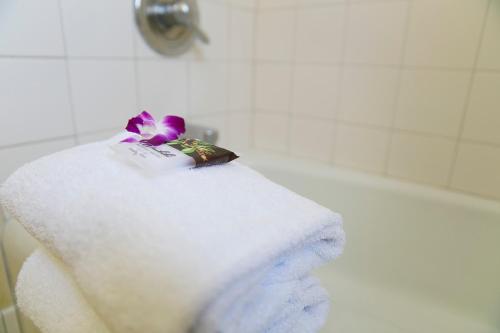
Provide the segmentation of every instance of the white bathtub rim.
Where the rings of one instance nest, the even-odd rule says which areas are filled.
[[[280,170],[286,169],[295,173],[311,173],[313,170],[315,177],[326,177],[341,182],[347,182],[372,188],[380,189],[403,194],[407,196],[411,196],[426,200],[431,200],[448,204],[471,208],[494,213],[500,215],[500,201],[494,200],[456,191],[452,189],[441,188],[423,184],[413,183],[403,179],[390,178],[386,176],[382,175],[367,173],[319,162],[309,161],[304,158],[296,158],[273,152],[265,152],[257,150],[250,150],[245,152],[241,153],[241,163],[248,165],[258,170],[260,166]]]

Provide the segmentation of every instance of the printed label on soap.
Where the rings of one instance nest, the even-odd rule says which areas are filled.
[[[135,142],[133,143],[118,143],[110,147],[123,158],[134,163],[147,171],[156,172],[178,168],[193,168],[196,164],[195,159],[166,144],[158,146],[153,146],[140,142]]]
[[[196,139],[183,138],[170,141],[164,144],[157,146],[153,146],[143,142],[121,142],[110,147],[122,157],[132,162],[146,170],[154,172],[179,168],[194,168],[227,163],[239,157],[233,152],[206,142]]]

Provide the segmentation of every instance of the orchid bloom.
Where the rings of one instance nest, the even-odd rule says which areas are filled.
[[[124,142],[144,142],[153,146],[159,146],[169,141],[177,139],[182,134],[185,132],[185,123],[183,118],[181,117],[169,115],[164,117],[160,122],[156,122],[152,115],[145,111],[144,111],[137,116],[129,119],[126,129],[129,132],[134,133],[134,135],[121,141]]]

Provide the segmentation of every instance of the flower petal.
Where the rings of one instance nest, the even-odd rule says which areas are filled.
[[[139,116],[134,117],[129,119],[128,123],[125,129],[130,132],[138,134],[142,134],[139,128],[139,126],[143,127],[142,126],[144,123],[143,119]]]
[[[141,141],[153,146],[159,146],[165,143],[170,140],[169,139],[168,136],[163,134],[158,134],[147,140],[141,140]]]
[[[166,116],[162,119],[162,123],[167,131],[168,132],[164,134],[169,134],[174,131],[177,135],[175,138],[169,140],[171,140],[176,139],[179,135],[185,133],[185,122],[183,118],[178,116],[168,115],[170,116]]]
[[[138,142],[139,140],[134,137],[129,137],[124,139],[120,142],[129,143]]]
[[[155,124],[155,120],[153,116],[146,111],[144,111],[139,114],[139,117],[141,117],[143,121],[143,125],[146,126],[152,126]]]

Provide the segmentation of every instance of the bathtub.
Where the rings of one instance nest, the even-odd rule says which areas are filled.
[[[271,179],[342,214],[344,218],[348,240],[343,257],[316,272],[332,296],[332,309],[327,323],[322,332],[363,333],[500,333],[500,204],[468,196],[401,182],[265,153],[250,152],[242,154],[241,162],[250,165]],[[5,228],[5,250],[9,271],[14,281],[22,262],[36,244],[15,221],[10,221]],[[21,321],[25,333],[36,332],[27,321]]]
[[[319,270],[317,274],[331,294],[332,306],[328,322],[322,332],[363,333],[500,333],[500,203],[480,199],[473,197],[313,163],[262,153],[243,154],[242,161],[258,170],[269,178],[342,214],[347,237],[345,252],[337,261]]]

